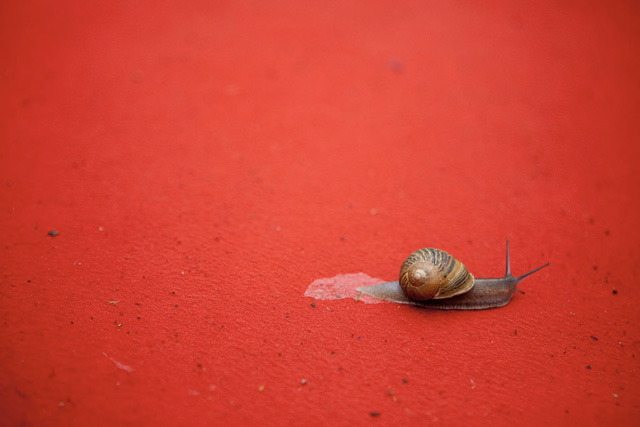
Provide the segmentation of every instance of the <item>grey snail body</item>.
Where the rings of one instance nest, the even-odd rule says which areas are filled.
[[[426,308],[450,310],[476,310],[501,307],[507,305],[511,300],[515,291],[519,291],[516,286],[525,278],[550,264],[550,262],[518,277],[514,277],[511,273],[509,250],[509,243],[507,240],[507,264],[505,276],[501,278],[474,278],[460,262],[444,251],[431,248],[422,249],[411,254],[405,261],[401,269],[399,281],[389,282],[371,286],[357,288],[361,293],[380,299],[403,304],[408,304]],[[414,285],[408,284],[409,279],[413,280]],[[423,291],[415,288],[426,288]]]

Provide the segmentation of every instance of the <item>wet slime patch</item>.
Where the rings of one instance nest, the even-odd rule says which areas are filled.
[[[314,298],[320,300],[332,300],[348,298],[368,304],[384,303],[385,301],[374,298],[364,294],[357,290],[358,287],[375,285],[386,282],[385,280],[374,278],[364,273],[357,273],[353,274],[340,274],[333,277],[314,280],[305,291],[304,296]]]

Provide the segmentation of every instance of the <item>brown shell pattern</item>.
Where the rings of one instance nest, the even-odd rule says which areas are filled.
[[[466,267],[447,252],[439,249],[425,248],[412,253],[403,263],[400,271],[399,282],[402,289],[409,298],[416,300],[443,299],[452,297],[469,291],[473,287],[474,278],[468,271]]]

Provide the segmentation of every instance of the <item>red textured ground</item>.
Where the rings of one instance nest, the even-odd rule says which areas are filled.
[[[4,1],[0,9],[0,425],[286,425],[462,425],[632,425],[640,419],[639,237],[640,137],[640,9],[636,2],[451,2],[194,2],[46,2]],[[352,300],[316,301],[302,296],[310,283],[319,278],[360,272],[392,281],[404,257],[421,246],[436,246],[454,253],[479,278],[502,274],[505,238],[511,238],[514,274],[551,261],[552,266],[521,284],[524,292],[503,309],[469,312],[424,311],[394,304],[365,304]]]

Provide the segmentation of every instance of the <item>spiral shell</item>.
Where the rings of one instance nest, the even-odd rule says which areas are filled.
[[[407,297],[420,301],[432,299],[445,299],[468,292],[473,286],[474,278],[463,264],[448,253],[440,249],[424,248],[413,253],[403,262],[400,272],[399,280],[400,286]]]

